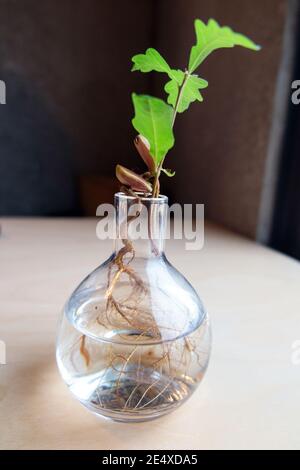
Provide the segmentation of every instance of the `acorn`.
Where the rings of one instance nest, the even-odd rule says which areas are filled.
[[[118,164],[116,167],[116,176],[119,181],[126,186],[130,187],[132,190],[144,193],[150,193],[152,190],[152,185],[148,182],[141,176],[130,170]]]
[[[154,175],[156,170],[154,159],[150,153],[150,145],[148,141],[144,136],[140,135],[139,135],[134,139],[134,143],[136,148],[151,174]]]

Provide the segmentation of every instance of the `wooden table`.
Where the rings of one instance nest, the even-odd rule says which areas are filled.
[[[173,414],[149,423],[135,424],[119,424],[96,418],[73,399],[59,376],[55,361],[55,341],[57,320],[64,301],[79,281],[110,254],[111,242],[100,242],[95,235],[96,219],[3,219],[0,241],[0,339],[5,341],[7,349],[7,366],[0,366],[0,449],[223,449],[300,448],[300,366],[292,361],[292,346],[300,337],[300,268],[299,263],[224,230],[213,226],[206,227],[206,246],[201,252],[185,252],[181,241],[169,242],[167,252],[170,260],[186,275],[201,294],[211,315],[214,339],[211,362],[205,379],[190,401]]]

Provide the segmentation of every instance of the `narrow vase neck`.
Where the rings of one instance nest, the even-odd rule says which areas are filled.
[[[130,250],[131,255],[139,257],[156,257],[163,254],[165,246],[165,237],[167,224],[168,204],[168,198],[164,196],[156,198],[147,198],[141,197],[137,198],[125,195],[124,193],[117,193],[115,196],[116,222],[116,229],[115,250],[117,253],[125,247]]]

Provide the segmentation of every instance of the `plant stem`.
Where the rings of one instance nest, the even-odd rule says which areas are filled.
[[[189,79],[190,75],[189,71],[185,71],[185,75],[181,87],[180,85],[179,91],[174,109],[173,119],[172,124],[172,129],[174,126],[175,122],[178,111],[179,106],[184,88],[186,84],[188,79]]]
[[[159,196],[160,188],[159,178],[161,173],[161,169],[163,164],[163,159],[162,161],[158,167],[155,176],[153,186],[152,196],[153,198],[157,198]]]
[[[189,71],[186,71],[185,74],[183,81],[180,87],[179,86],[179,91],[174,109],[174,112],[172,122],[172,129],[174,126],[177,115],[179,106],[184,88],[190,75]],[[165,156],[159,165],[156,172],[153,185],[152,197],[156,198],[157,197],[159,196],[160,190],[160,186],[159,179],[165,158]]]

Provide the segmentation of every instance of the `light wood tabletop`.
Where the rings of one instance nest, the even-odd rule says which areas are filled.
[[[183,241],[170,241],[167,245],[167,257],[190,281],[199,292],[211,316],[213,332],[213,347],[210,365],[203,382],[190,400],[174,413],[155,421],[139,424],[124,424],[103,420],[92,415],[73,398],[60,378],[55,361],[55,342],[57,322],[64,302],[81,279],[111,254],[111,242],[96,239],[96,219],[5,219],[1,220],[0,253],[0,340],[6,345],[7,365],[0,365],[0,449],[275,449],[300,449],[300,356],[297,352],[300,346],[300,266],[298,262],[215,226],[207,224],[204,249],[198,252],[184,250]]]

